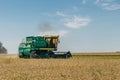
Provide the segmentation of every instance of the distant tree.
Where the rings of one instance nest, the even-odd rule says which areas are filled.
[[[2,43],[0,41],[0,49],[2,47]]]
[[[4,47],[3,46],[1,42],[0,43],[0,54],[7,54],[7,49]]]

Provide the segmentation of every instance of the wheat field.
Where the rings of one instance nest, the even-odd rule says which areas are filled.
[[[120,55],[114,56],[118,58],[115,58],[111,56],[110,58],[100,56],[99,58],[95,56],[94,57],[90,56],[91,57],[86,56],[82,56],[78,55],[77,56],[73,56],[73,58],[67,59],[20,59],[16,57],[18,56],[9,56],[1,55],[0,58],[0,80],[120,80],[120,57],[117,57]]]

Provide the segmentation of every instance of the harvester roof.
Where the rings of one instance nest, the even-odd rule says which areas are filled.
[[[46,35],[43,37],[48,38],[59,38],[59,35],[57,35],[53,36],[55,35],[52,36]]]

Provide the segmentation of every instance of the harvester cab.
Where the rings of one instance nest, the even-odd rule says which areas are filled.
[[[45,40],[48,41],[49,47],[51,48],[55,48],[56,51],[57,49],[57,48],[59,40],[59,36],[44,36]]]
[[[35,36],[28,36],[30,37],[26,37],[26,41],[25,42],[20,44],[19,47],[19,57],[21,58],[25,57],[23,58],[68,58],[73,56],[71,54],[70,51],[65,52],[61,51],[57,51],[57,47],[59,42],[59,36],[39,36],[33,37]]]

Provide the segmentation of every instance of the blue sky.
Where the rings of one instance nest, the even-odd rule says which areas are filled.
[[[33,36],[45,34],[51,34],[58,35],[58,33],[61,37],[60,38],[61,42],[59,45],[59,50],[69,50],[73,52],[101,52],[108,51],[106,52],[115,51],[120,51],[120,36],[119,38],[120,32],[120,0],[0,0],[0,40],[3,44],[8,50],[9,53],[17,53],[19,44],[22,40],[24,37],[29,36],[33,35]],[[48,29],[44,30],[41,29],[41,26],[45,24],[48,24]]]

